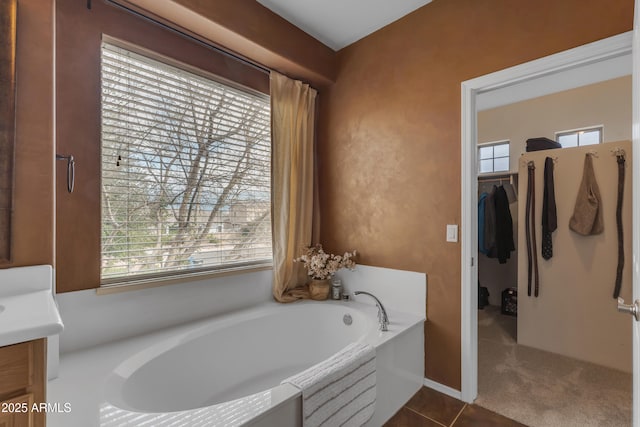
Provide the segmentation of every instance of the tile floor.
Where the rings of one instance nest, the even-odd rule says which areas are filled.
[[[426,387],[422,387],[385,425],[385,427],[465,427],[469,426],[478,427],[523,427],[524,425],[476,405],[470,405]]]

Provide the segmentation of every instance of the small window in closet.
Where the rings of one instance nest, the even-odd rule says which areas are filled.
[[[558,132],[555,133],[557,142],[561,144],[563,148],[591,145],[600,144],[603,140],[603,126],[595,126],[597,127],[584,128]]]
[[[509,171],[509,150],[510,141],[504,140],[505,141],[500,141],[478,144],[478,169],[480,174],[492,173],[496,172]]]

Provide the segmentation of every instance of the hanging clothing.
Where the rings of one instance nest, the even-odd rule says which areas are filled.
[[[585,156],[584,167],[582,179],[577,196],[573,215],[570,221],[569,226],[572,231],[585,236],[592,235],[596,235],[602,233],[604,229],[602,213],[602,203],[598,185],[595,178],[595,173],[593,165],[592,154],[588,152]]]
[[[497,188],[495,185],[492,190],[486,197],[485,202],[484,242],[485,254],[490,257],[495,257],[495,253],[493,256],[491,254],[495,252],[496,236],[496,220],[495,203],[494,199]]]
[[[553,255],[552,234],[557,228],[557,216],[554,185],[554,166],[552,158],[546,157],[545,161],[544,176],[544,186],[542,212],[542,237],[541,246],[543,259],[547,260],[551,259]]]
[[[513,223],[509,206],[509,198],[505,189],[501,184],[499,187],[494,185],[490,193],[482,192],[479,197],[478,208],[478,251],[490,258],[498,258],[500,264],[504,264],[510,257],[510,253],[515,250],[513,238]]]
[[[480,253],[487,255],[488,253],[484,245],[485,239],[485,212],[486,200],[488,193],[484,192],[479,195],[478,210],[478,249]]]
[[[517,201],[517,191],[513,183],[509,182],[504,185],[503,186],[507,195],[509,203],[510,204],[511,204]]]
[[[496,187],[494,198],[495,206],[496,234],[495,255],[498,259],[500,264],[504,264],[510,257],[510,253],[515,250],[513,238],[513,224],[509,206],[509,201],[505,190],[503,186]]]

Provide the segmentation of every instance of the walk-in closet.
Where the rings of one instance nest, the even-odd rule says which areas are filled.
[[[626,426],[631,424],[632,371],[631,326],[628,318],[616,312],[616,297],[631,300],[631,176],[631,76],[623,76],[555,93],[482,110],[478,114],[478,394],[475,403],[530,426]]]

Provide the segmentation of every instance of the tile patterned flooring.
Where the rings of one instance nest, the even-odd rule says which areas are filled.
[[[505,417],[473,404],[470,405],[451,397],[423,386],[383,427],[514,427],[523,427],[524,425]]]

